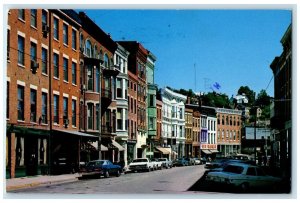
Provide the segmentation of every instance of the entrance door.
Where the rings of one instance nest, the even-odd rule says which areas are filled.
[[[25,139],[25,156],[26,174],[28,176],[32,176],[37,175],[38,163],[38,139],[34,137],[28,136]]]

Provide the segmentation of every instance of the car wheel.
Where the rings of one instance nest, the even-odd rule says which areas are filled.
[[[107,170],[104,175],[105,178],[108,178],[109,176],[109,171]]]
[[[116,175],[118,178],[121,174],[119,170],[118,169]]]
[[[244,193],[247,192],[248,192],[249,188],[249,184],[247,183],[242,183],[240,186],[240,192]]]

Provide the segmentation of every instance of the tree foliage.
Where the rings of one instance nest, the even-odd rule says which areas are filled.
[[[229,99],[227,95],[225,94],[221,94],[214,92],[210,92],[204,95],[203,94],[202,100],[202,104],[206,106],[209,106],[223,108],[231,108]]]

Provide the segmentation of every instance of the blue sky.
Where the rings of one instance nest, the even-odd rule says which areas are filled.
[[[268,95],[273,96],[273,79],[268,87],[273,74],[269,66],[275,56],[281,55],[282,49],[280,40],[291,22],[291,10],[200,10],[157,10],[146,10],[138,9],[136,10],[82,10],[107,33],[110,33],[113,40],[133,40],[141,42],[145,48],[152,52],[157,57],[155,73],[155,83],[161,87],[168,86],[178,89],[191,89],[197,92],[210,92],[212,84],[218,82],[221,87],[217,92],[224,93],[230,96],[235,95],[240,86],[248,86],[257,93],[262,89],[267,89]]]

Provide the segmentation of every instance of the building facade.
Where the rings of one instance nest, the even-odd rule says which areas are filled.
[[[217,134],[218,150],[222,155],[223,156],[228,156],[234,154],[241,153],[241,141],[242,119],[242,111],[240,110],[228,109],[220,108],[216,108],[217,116]]]
[[[119,44],[118,43],[118,47],[115,53],[114,60],[116,68],[119,70],[119,74],[117,75],[116,84],[116,91],[115,89],[116,95],[117,114],[116,121],[116,135],[115,140],[125,149],[121,151],[120,152],[118,159],[119,161],[124,162],[125,167],[126,166],[128,165],[127,156],[127,152],[128,130],[128,76],[128,60],[129,52]]]
[[[184,116],[185,108],[185,104],[187,97],[173,91],[168,88],[162,88],[160,92],[162,99],[163,104],[162,109],[163,114],[162,117],[162,145],[165,147],[171,147],[172,151],[171,159],[173,159],[177,157],[181,157],[185,156],[185,148],[184,150],[185,144],[185,120]]]
[[[293,138],[292,137],[292,24],[287,29],[281,40],[281,43],[283,47],[283,51],[279,57],[275,57],[273,61],[270,66],[273,72],[274,76],[274,99],[273,104],[274,106],[273,117],[271,117],[271,123],[272,133],[271,137],[272,143],[272,157],[271,164],[280,171],[281,175],[288,180],[290,180],[292,172],[292,160],[291,162],[292,142]]]
[[[134,95],[136,92],[136,114],[137,118],[136,119],[136,128],[135,132],[137,137],[137,141],[136,146],[137,150],[136,155],[138,158],[146,156],[147,148],[148,148],[147,141],[148,134],[147,129],[147,104],[146,106],[147,99],[146,92],[147,88],[146,77],[146,67],[148,52],[141,44],[135,41],[120,41],[118,43],[130,52],[128,59],[128,69],[129,81],[134,78],[137,80],[131,82],[135,82],[135,90]]]
[[[79,68],[78,33],[81,26],[79,21],[63,10],[29,9],[10,9],[8,15],[7,46],[7,139],[7,177],[12,178],[33,175],[59,173],[60,161],[69,167],[62,169],[69,173],[79,168],[79,156],[71,156],[79,153],[80,140],[83,136],[89,139],[94,137],[84,134],[78,134],[79,122],[79,103],[80,93],[79,76],[76,72]]]
[[[217,123],[216,113],[215,109],[213,107],[201,106],[200,110],[201,114],[201,118],[200,123],[201,121],[200,128],[200,141],[201,157],[207,157],[214,158],[218,152],[217,147],[218,142],[217,141],[216,136],[217,126],[216,121]]]
[[[156,102],[156,98],[157,86],[154,82],[154,74],[156,57],[150,52],[148,52],[148,54],[146,66],[146,70],[147,90],[147,121],[148,137],[147,141],[148,145],[148,149],[147,156],[149,157],[153,157],[154,155],[154,147],[157,143],[155,138],[157,134],[157,123],[156,119],[157,117]]]

